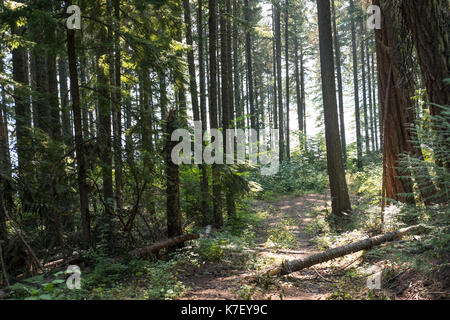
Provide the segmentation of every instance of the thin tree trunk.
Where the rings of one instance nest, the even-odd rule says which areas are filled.
[[[244,0],[244,14],[247,25],[246,28],[245,41],[246,55],[247,73],[248,93],[248,97],[250,109],[250,125],[251,129],[256,129],[256,114],[254,102],[254,86],[253,69],[252,54],[251,49],[252,51],[251,30],[251,20],[250,9],[248,0]]]
[[[11,174],[11,164],[9,154],[9,150],[8,131],[6,117],[5,89],[2,83],[1,88],[0,120],[0,191],[1,197],[0,201],[6,201],[5,208],[11,207],[12,203]],[[2,259],[1,248],[2,241],[7,244],[8,240],[8,232],[6,222],[6,212],[1,205],[0,210],[0,259]],[[3,59],[0,58],[0,73],[4,73]],[[6,270],[3,266],[5,279],[7,280]]]
[[[18,47],[12,51],[13,79],[16,84],[14,88],[15,110],[16,136],[17,141],[16,145],[18,160],[18,175],[21,183],[26,186],[32,175],[32,171],[31,162],[33,158],[33,148],[31,132],[31,115],[30,96],[26,87],[29,85],[28,72],[28,57],[25,49]],[[25,212],[32,205],[30,192],[25,188],[19,191],[20,202]],[[13,26],[13,33],[19,35],[22,31]]]
[[[306,104],[305,83],[305,77],[304,56],[304,48],[302,43],[300,46],[300,67],[301,87],[301,93],[302,99],[301,97],[303,108],[303,129],[304,141],[303,146],[306,151],[307,147],[307,135],[306,114]]]
[[[345,128],[345,117],[343,95],[343,86],[341,64],[341,56],[340,37],[337,29],[337,25],[336,20],[337,20],[335,4],[335,0],[331,0],[332,8],[333,21],[334,43],[336,66],[336,70],[338,89],[339,114],[340,126],[341,143],[344,165],[345,166],[347,162],[346,137]]]
[[[373,98],[372,91],[372,85],[371,68],[370,59],[369,46],[367,46],[366,56],[367,66],[368,67],[367,74],[368,79],[367,80],[368,85],[369,105],[369,115],[370,135],[372,147],[372,151],[375,152],[376,150],[375,138],[374,119],[375,119],[374,112]],[[366,43],[369,43],[368,39]]]
[[[284,154],[285,150],[284,141],[284,118],[283,116],[284,112],[283,108],[282,87],[282,74],[281,51],[282,51],[281,44],[281,11],[279,3],[276,3],[274,7],[275,7],[275,29],[276,51],[277,79],[278,105],[279,127],[279,161],[282,162],[284,161]]]
[[[380,149],[381,142],[381,129],[379,123],[379,116],[378,112],[379,108],[377,101],[376,87],[377,87],[376,77],[375,70],[375,54],[376,53],[372,52],[371,57],[372,79],[372,86],[373,108],[373,119],[374,125],[375,143],[375,147],[378,152],[381,148]]]
[[[199,62],[200,102],[200,117],[202,124],[202,132],[206,132],[207,128],[206,96],[205,73],[204,50],[203,29],[203,0],[198,0],[197,23],[198,38]],[[201,168],[201,190],[202,196],[201,205],[203,217],[203,224],[206,225],[212,223],[210,215],[209,200],[209,185],[208,178],[207,167],[204,163],[200,166]],[[206,143],[202,140],[202,150],[203,152]]]
[[[97,78],[97,94],[99,118],[98,117],[99,123],[98,125],[99,129],[97,141],[100,152],[100,157],[103,182],[103,194],[105,206],[105,224],[108,220],[110,236],[112,236],[112,229],[111,221],[114,205],[113,181],[112,170],[112,160],[113,156],[112,152],[111,121],[111,104],[109,100],[110,96],[108,88],[108,81],[104,66],[100,64],[100,55],[98,55],[96,68]]]
[[[240,10],[237,0],[234,0],[233,5],[233,59],[234,81],[234,88],[235,108],[236,116],[237,120],[236,127],[241,129],[245,126],[242,119],[243,113],[241,102],[240,85],[241,82],[239,66],[239,49],[240,47],[238,42],[239,40],[239,24],[238,19],[240,19]]]
[[[286,0],[285,7],[286,5],[285,12],[285,51],[286,73],[286,156],[288,161],[290,161],[290,90],[289,67],[289,0]]]
[[[222,86],[223,93],[228,97],[224,100],[223,109],[223,140],[225,148],[225,155],[231,151],[232,147],[231,143],[234,144],[233,140],[228,145],[226,132],[231,126],[231,122],[233,119],[233,93],[231,59],[231,25],[228,18],[232,15],[231,9],[230,0],[226,0],[223,4],[221,20],[222,44],[222,67],[224,72],[222,73],[223,79],[223,88]],[[228,219],[233,219],[236,214],[233,186],[228,184],[226,187],[226,204]]]
[[[356,44],[356,36],[355,17],[354,19],[355,11],[354,0],[350,0],[351,29],[352,46],[353,64],[354,88],[355,112],[356,127],[357,143],[357,166],[359,171],[362,171],[363,167],[362,152],[362,141],[361,130],[360,107],[359,96],[358,73],[357,51]]]
[[[81,221],[82,229],[83,248],[88,249],[91,243],[90,226],[90,218],[88,202],[88,187],[86,181],[86,170],[85,153],[83,145],[83,138],[80,101],[77,64],[77,58],[75,44],[75,35],[74,30],[67,30],[67,43],[69,63],[70,85],[74,118],[75,138],[78,183],[80,200]],[[68,0],[68,4],[70,5],[72,1]]]
[[[180,206],[179,167],[172,161],[171,156],[172,149],[176,146],[177,142],[171,140],[172,133],[177,129],[175,110],[170,110],[166,125],[165,136],[166,145],[165,149],[166,177],[166,195],[167,235],[169,239],[183,234],[183,224]]]
[[[209,78],[210,85],[209,96],[209,105],[210,127],[212,129],[218,129],[217,90],[217,58],[216,54],[217,46],[216,48],[217,40],[217,25],[216,4],[216,0],[209,0],[209,10],[210,14],[209,23]],[[221,204],[221,196],[220,173],[219,168],[217,164],[212,164],[212,171],[213,207],[214,226],[218,228],[222,227],[223,223],[223,220]]]
[[[296,92],[297,112],[298,120],[299,134],[300,132],[299,139],[299,145],[301,149],[303,146],[303,136],[302,138],[303,130],[303,113],[302,102],[300,77],[299,62],[299,53],[298,55],[299,50],[298,39],[296,27],[296,23],[294,23],[294,56],[295,72]]]
[[[273,67],[273,89],[274,93],[273,98],[274,98],[273,103],[273,120],[274,128],[275,130],[279,128],[278,123],[278,103],[277,76],[277,68],[276,47],[276,37],[274,36],[272,43]],[[274,35],[275,35],[275,23],[276,17],[275,7],[272,3],[272,31]]]
[[[115,20],[113,24],[114,36],[114,81],[114,86],[111,90],[114,92],[113,98],[113,119],[114,141],[114,167],[115,189],[115,198],[118,209],[121,210],[123,206],[122,183],[122,169],[123,165],[122,156],[122,120],[121,107],[122,103],[121,86],[121,65],[120,34],[119,36],[120,28],[120,0],[114,0],[113,7],[114,5],[114,14]]]
[[[67,62],[64,58],[60,57],[58,61],[59,81],[60,92],[61,106],[62,132],[63,136],[63,141],[69,146],[73,144],[73,135],[72,126],[71,115],[69,107],[69,92],[67,82]]]
[[[363,90],[362,88],[363,98],[363,104],[364,122],[365,140],[366,154],[370,154],[370,148],[369,125],[369,121],[367,103],[366,80],[366,65],[365,58],[366,58],[365,51],[365,36],[363,24],[363,20],[360,20],[361,44],[361,58],[362,78],[362,82]]]

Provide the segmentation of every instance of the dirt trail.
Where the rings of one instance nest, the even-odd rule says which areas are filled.
[[[305,229],[313,220],[310,214],[316,206],[329,207],[329,196],[314,194],[302,196],[286,196],[271,202],[252,200],[252,208],[260,212],[267,212],[267,219],[260,225],[256,227],[256,246],[244,254],[229,261],[222,261],[218,263],[208,263],[183,276],[183,282],[191,288],[185,295],[183,299],[218,299],[222,300],[235,299],[257,299],[312,300],[325,299],[332,293],[334,280],[326,276],[325,271],[319,267],[307,269],[283,278],[270,286],[268,290],[261,289],[265,286],[249,283],[248,276],[253,273],[246,270],[245,263],[249,259],[251,254],[266,261],[273,267],[285,260],[300,258],[317,252],[317,248],[310,242],[310,238]],[[297,238],[298,244],[295,249],[283,249],[267,247],[268,230],[285,224],[291,234]],[[235,263],[238,258],[244,259],[243,263]]]

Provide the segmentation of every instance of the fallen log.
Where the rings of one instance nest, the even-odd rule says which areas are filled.
[[[399,239],[408,234],[415,234],[423,232],[425,229],[423,226],[417,225],[369,238],[343,246],[327,250],[324,252],[311,255],[303,259],[299,259],[283,262],[280,267],[269,270],[266,274],[270,276],[280,276],[285,275],[299,271],[303,269],[341,257],[364,250],[367,250],[387,242],[391,242]]]
[[[65,259],[61,259],[49,262],[44,265],[43,265],[45,269],[58,268],[72,264],[82,261],[82,257],[78,255],[76,255]]]
[[[185,235],[182,235],[162,241],[143,248],[136,249],[130,252],[130,256],[141,257],[146,257],[157,254],[161,250],[165,248],[191,240],[199,239],[201,236],[201,234],[189,234]]]

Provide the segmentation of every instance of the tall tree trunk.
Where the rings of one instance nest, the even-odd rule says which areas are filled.
[[[85,249],[89,249],[91,243],[90,226],[90,219],[88,197],[88,188],[86,180],[86,171],[85,152],[83,144],[83,138],[80,100],[78,79],[77,58],[75,44],[75,35],[74,30],[67,30],[67,43],[69,64],[70,86],[74,118],[75,140],[77,166],[78,188],[79,186],[80,205],[82,232],[83,246]],[[71,5],[71,0],[69,0],[67,4]]]
[[[73,135],[72,126],[71,115],[69,107],[69,92],[67,82],[67,62],[64,58],[60,57],[58,61],[59,83],[60,91],[61,109],[62,131],[63,137],[63,141],[69,146],[73,144]]]
[[[345,127],[345,117],[343,95],[343,86],[341,64],[341,56],[340,37],[337,29],[337,25],[336,21],[337,19],[336,15],[335,0],[331,0],[332,8],[333,21],[334,43],[335,54],[336,66],[336,70],[338,89],[339,115],[340,125],[341,143],[344,165],[344,167],[347,162],[346,138]]]
[[[356,129],[357,143],[357,166],[360,171],[363,169],[362,150],[361,122],[360,115],[359,89],[358,80],[358,64],[357,57],[356,36],[355,17],[354,19],[355,11],[354,0],[350,0],[351,29],[352,46],[353,64],[354,88],[355,112]]]
[[[281,44],[281,9],[279,3],[274,4],[275,10],[275,30],[276,52],[277,78],[278,105],[279,127],[279,161],[282,162],[284,161],[284,153],[285,149],[284,142],[284,118],[283,116],[284,112],[283,108],[282,87],[282,74],[281,51],[282,51]]]
[[[98,134],[97,140],[100,153],[100,157],[103,182],[103,193],[105,208],[105,213],[104,222],[108,221],[109,225],[109,236],[112,236],[112,227],[111,223],[114,206],[113,179],[112,172],[112,160],[113,156],[112,151],[111,124],[111,108],[108,80],[104,67],[100,62],[101,55],[98,55],[96,67],[97,79],[97,91],[98,111],[99,115]]]
[[[8,125],[7,118],[5,96],[5,88],[2,83],[0,87],[1,91],[0,118],[0,242],[4,241],[7,245],[8,239],[8,231],[6,223],[6,214],[5,209],[7,210],[12,207],[11,171],[11,165],[9,153]],[[0,58],[0,73],[4,73],[4,67],[3,58]],[[0,49],[4,49],[2,45],[0,45]],[[6,273],[6,270],[2,271]]]
[[[294,52],[295,76],[296,96],[297,110],[298,122],[298,126],[300,135],[299,136],[299,145],[301,149],[303,145],[303,136],[302,138],[303,130],[303,113],[302,102],[300,77],[299,62],[299,53],[298,55],[299,50],[298,37],[296,27],[296,23],[294,23]]]
[[[210,11],[209,24],[209,79],[209,105],[210,127],[212,129],[218,129],[217,90],[217,58],[216,54],[217,46],[216,48],[217,40],[217,25],[216,4],[216,0],[209,0],[209,13]],[[221,197],[220,172],[217,164],[212,164],[212,173],[213,205],[213,214],[215,227],[220,228],[223,224],[223,220],[221,204]]]
[[[239,26],[240,12],[240,8],[237,0],[233,0],[233,61],[234,83],[234,97],[235,101],[234,106],[237,120],[236,125],[237,128],[244,128],[243,113],[241,102],[240,85],[241,80],[239,66],[240,68],[239,57],[239,51],[240,47],[238,42],[239,40]]]
[[[301,88],[301,93],[302,99],[301,97],[303,108],[303,131],[304,139],[303,146],[306,151],[307,145],[307,135],[306,114],[306,104],[305,83],[305,77],[304,56],[304,47],[302,43],[300,46],[300,68]]]
[[[231,4],[230,0],[225,0],[223,11],[225,14],[223,15],[224,21],[224,37],[222,40],[225,44],[224,48],[225,57],[221,59],[224,63],[223,68],[224,72],[224,80],[227,84],[223,88],[226,95],[227,95],[226,104],[223,109],[223,128],[225,152],[227,154],[233,149],[232,145],[227,143],[227,138],[226,131],[231,128],[231,124],[234,119],[233,113],[233,86],[231,51],[232,51],[231,44],[231,29],[230,16],[232,15],[231,8]],[[228,219],[233,219],[236,215],[233,185],[226,185],[226,203]],[[234,141],[230,142],[234,145]],[[232,156],[234,160],[234,155],[232,155]]]
[[[276,47],[276,40],[275,36],[274,37],[272,42],[273,70],[273,93],[274,91],[273,100],[273,125],[274,129],[279,129],[278,122],[278,104],[277,75],[277,68]],[[275,22],[276,10],[274,5],[272,3],[272,30],[273,34],[275,35]]]
[[[362,88],[363,98],[363,106],[364,122],[365,140],[366,154],[370,154],[370,149],[369,126],[369,121],[367,103],[366,80],[366,64],[365,60],[366,56],[365,51],[365,36],[363,24],[363,20],[361,18],[360,22],[361,42],[361,58],[362,78],[362,82],[363,90]]]
[[[372,76],[373,84],[373,89],[372,87],[373,95],[373,101],[374,107],[373,105],[374,122],[375,138],[376,150],[381,150],[381,139],[382,139],[381,135],[382,129],[381,131],[380,111],[379,113],[380,108],[378,100],[378,96],[376,92],[376,88],[378,83],[377,81],[377,77],[375,71],[375,52],[372,52],[371,57]],[[376,47],[375,50],[376,52]]]
[[[290,90],[289,67],[289,0],[286,0],[285,6],[285,51],[286,73],[286,156],[288,161],[290,161]]]
[[[204,29],[203,24],[203,0],[198,0],[197,22],[198,40],[198,49],[199,53],[198,57],[199,67],[199,75],[200,97],[200,118],[202,125],[202,133],[206,132],[207,128],[206,96],[205,72],[204,45],[204,40],[203,33]],[[206,225],[212,223],[210,215],[209,200],[209,187],[207,167],[203,162],[200,166],[201,168],[201,190],[202,196],[201,205],[203,217],[203,224]],[[202,140],[202,152],[204,149],[206,143]]]
[[[115,21],[113,22],[114,38],[114,86],[111,90],[114,92],[113,109],[113,119],[114,141],[114,166],[115,188],[115,198],[118,209],[121,210],[123,206],[122,185],[122,169],[123,165],[122,156],[122,120],[121,107],[122,103],[121,84],[121,60],[120,37],[120,0],[114,0],[114,13]]]
[[[49,54],[47,57],[48,83],[48,93],[50,109],[51,124],[50,133],[51,131],[51,136],[55,141],[60,141],[62,136],[61,130],[60,113],[60,108],[58,96],[58,88],[57,71],[56,56],[53,54]]]
[[[172,161],[171,156],[172,149],[176,146],[177,142],[171,140],[172,133],[177,129],[177,124],[174,110],[170,110],[166,125],[165,136],[166,150],[165,154],[166,172],[166,195],[167,235],[169,239],[183,234],[183,224],[180,206],[179,174],[179,167]]]
[[[248,96],[250,110],[250,125],[251,129],[256,129],[256,113],[254,101],[254,87],[253,68],[252,53],[251,28],[251,13],[248,0],[244,0],[244,14],[247,25],[246,27],[245,40],[246,59],[247,69]]]
[[[440,143],[444,152],[437,154],[438,162],[450,170],[450,159],[448,151],[450,134],[448,128],[450,121],[450,116],[444,114],[442,109],[437,105],[446,106],[450,105],[450,85],[444,83],[444,80],[450,78],[450,41],[449,37],[450,5],[449,0],[422,1],[418,0],[409,0],[407,1],[402,1],[402,8],[406,22],[412,33],[413,41],[415,45],[420,66],[426,87],[430,104],[430,113],[434,116],[442,116],[445,120],[446,124],[440,128],[436,123],[435,128],[441,136]]]
[[[413,112],[410,98],[413,93],[412,85],[408,79],[408,61],[404,61],[413,54],[407,51],[410,46],[408,37],[405,30],[400,29],[401,22],[398,10],[389,0],[376,0],[375,4],[380,5],[383,9],[383,29],[376,30],[377,54],[377,61],[379,77],[379,85],[382,108],[383,130],[383,152],[384,156],[383,169],[383,209],[385,204],[385,198],[392,199],[401,202],[415,204],[412,179],[409,171],[402,169],[399,162],[402,155],[407,154],[413,156],[418,156],[421,150],[414,146],[412,141],[417,137],[410,131],[415,118]],[[423,180],[417,180],[424,197],[428,197],[424,189]],[[426,185],[433,185],[430,179]]]
[[[344,212],[350,212],[351,208],[345,175],[345,172],[341,150],[337,109],[336,91],[333,56],[330,5],[330,0],[317,0],[319,29],[320,55],[324,111],[326,143],[327,145],[327,160],[332,202],[332,212],[335,216],[339,216]]]
[[[32,173],[31,163],[33,158],[33,148],[31,130],[31,115],[30,96],[27,87],[29,85],[28,72],[28,55],[25,49],[18,47],[12,51],[13,79],[16,83],[14,86],[15,112],[17,148],[19,180],[26,187],[18,192],[24,212],[27,211],[31,204],[31,196],[26,188],[27,182],[31,179]],[[18,35],[22,32],[13,26],[13,33]]]
[[[372,147],[372,151],[374,152],[376,151],[375,136],[374,119],[375,121],[374,108],[372,90],[372,85],[371,66],[370,59],[369,46],[367,46],[366,56],[367,66],[367,77],[369,101],[369,118],[370,132],[370,136]],[[369,43],[369,39],[368,42],[366,43]]]

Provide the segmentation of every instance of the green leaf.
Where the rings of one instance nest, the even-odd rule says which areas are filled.
[[[54,284],[52,283],[45,283],[47,284],[43,284],[44,289],[49,292],[53,290]]]

